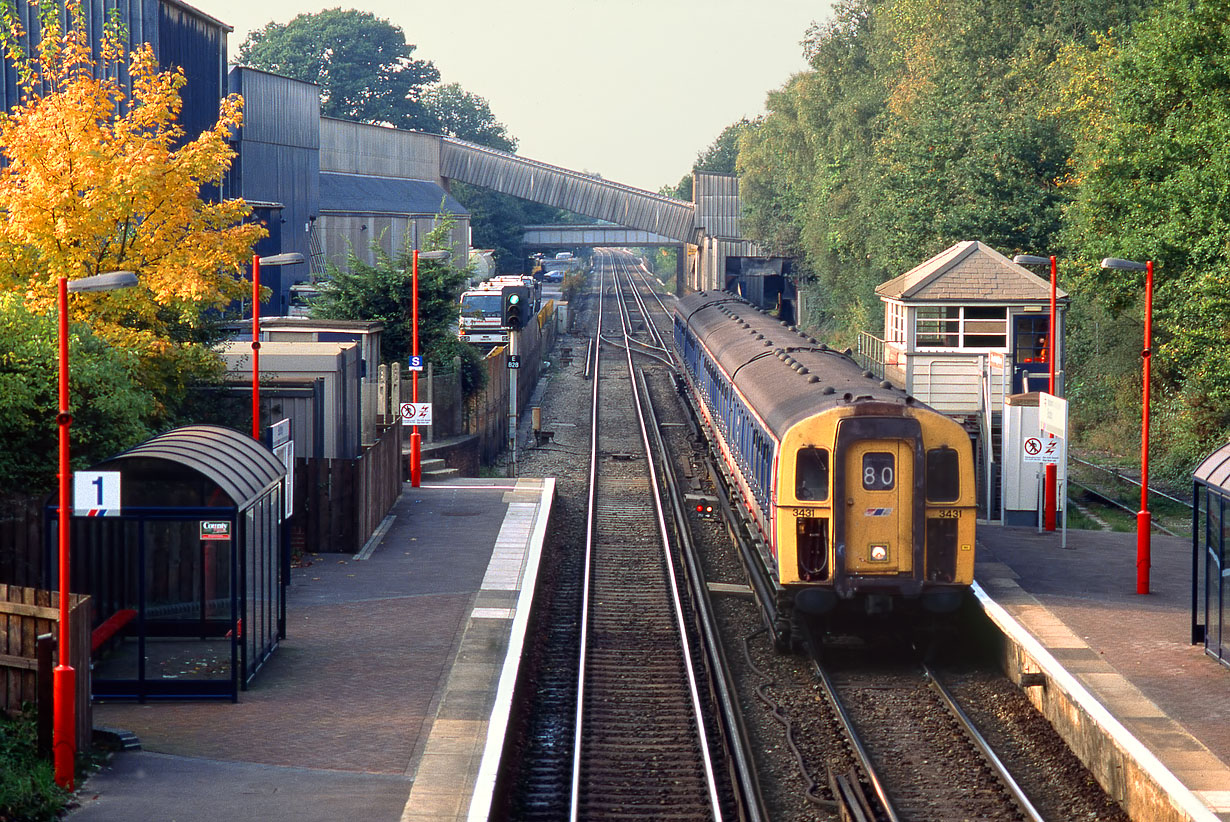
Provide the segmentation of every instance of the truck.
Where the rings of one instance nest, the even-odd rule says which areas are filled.
[[[481,344],[492,344],[507,343],[509,339],[508,330],[502,323],[502,285],[489,282],[481,283],[480,288],[464,291],[460,298],[458,328],[458,335],[461,342]]]

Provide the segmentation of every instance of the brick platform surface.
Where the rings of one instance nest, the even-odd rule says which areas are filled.
[[[173,819],[179,822],[215,822],[219,819],[354,820],[400,819],[436,717],[508,508],[507,489],[469,489],[464,480],[453,485],[405,490],[392,512],[396,517],[368,559],[325,553],[310,556],[311,565],[294,570],[288,598],[287,636],[237,702],[101,703],[95,706],[95,725],[135,732],[144,750],[119,754],[80,790],[81,806],[69,816],[76,822],[100,820]]]

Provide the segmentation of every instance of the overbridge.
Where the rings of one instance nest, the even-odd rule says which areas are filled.
[[[440,149],[441,176],[555,207],[627,228],[653,233],[669,239],[665,242],[697,244],[696,206],[691,203],[534,160],[445,136]]]
[[[553,225],[525,226],[522,244],[530,248],[585,247],[621,247],[676,246],[683,245],[681,241],[652,232],[619,226],[599,225]]]

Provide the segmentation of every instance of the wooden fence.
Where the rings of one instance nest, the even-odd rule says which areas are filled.
[[[402,425],[392,424],[380,429],[376,443],[354,459],[297,459],[295,473],[295,507],[305,549],[314,552],[357,553],[396,501],[402,489]]]
[[[11,715],[20,711],[25,703],[39,703],[37,640],[40,634],[52,634],[58,638],[59,610],[59,593],[14,585],[0,585],[0,708]],[[88,750],[92,732],[90,656],[91,623],[90,618],[91,603],[89,596],[71,595],[70,623],[71,663],[76,673],[77,704],[76,715],[78,751]],[[39,705],[40,714],[50,717],[51,705]]]
[[[45,560],[45,527],[44,512],[45,496],[30,497],[10,496],[0,500],[0,583],[40,588],[46,587],[44,576]]]

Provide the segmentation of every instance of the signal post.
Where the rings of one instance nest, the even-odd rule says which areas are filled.
[[[526,286],[505,286],[502,291],[502,311],[503,325],[509,330],[509,345],[507,359],[509,374],[509,447],[512,461],[511,466],[511,476],[517,476],[518,385],[518,374],[520,363],[520,331],[524,324],[528,310],[529,290]]]

